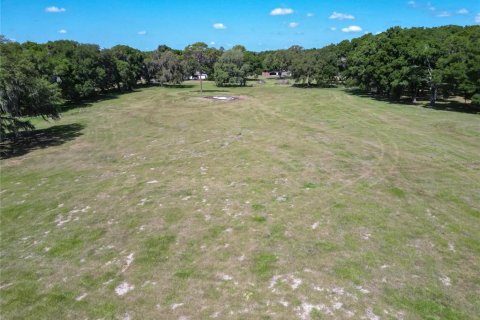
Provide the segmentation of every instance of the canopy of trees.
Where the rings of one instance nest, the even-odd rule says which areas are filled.
[[[57,117],[56,107],[64,101],[78,101],[89,98],[107,90],[129,91],[141,83],[178,84],[188,77],[198,72],[207,74],[218,86],[233,85],[245,85],[247,77],[259,75],[263,70],[282,72],[290,71],[295,82],[306,85],[327,86],[339,84],[358,87],[364,90],[393,99],[408,95],[414,103],[418,96],[429,94],[432,106],[438,97],[461,96],[475,104],[480,104],[480,26],[446,26],[434,28],[417,28],[405,29],[395,27],[377,35],[368,34],[358,38],[317,49],[305,49],[299,46],[293,46],[286,50],[269,51],[257,53],[248,51],[242,46],[236,46],[229,50],[212,48],[202,42],[191,44],[183,50],[175,50],[164,45],[159,46],[156,51],[145,52],[123,45],[102,50],[98,45],[62,40],[41,44],[26,42],[21,44],[0,38],[0,49],[2,60],[0,67],[0,113],[2,137],[5,133],[32,128],[31,124],[21,118],[30,116]]]
[[[357,86],[364,90],[394,99],[409,95],[413,103],[419,94],[429,94],[432,106],[440,94],[446,98],[450,96],[462,96],[467,100],[480,93],[480,26],[447,26],[435,28],[419,28],[403,29],[399,27],[392,28],[378,35],[368,34],[362,37],[317,49],[305,50],[297,46],[270,53],[265,59],[265,65],[278,71],[289,69],[292,73],[292,76],[297,82],[322,86],[337,84],[346,84],[350,86]]]
[[[154,52],[150,60],[146,62],[147,69],[149,74],[148,79],[156,79],[161,85],[166,84],[180,84],[184,79],[185,71],[185,65],[178,55],[171,51],[167,50],[162,52],[158,50]]]
[[[369,35],[353,40],[350,44],[351,48],[346,53],[347,68],[343,74],[354,83],[367,90],[386,95],[393,98],[398,98],[403,95],[410,95],[414,102],[419,92],[429,91],[431,96],[431,103],[434,104],[439,92],[445,97],[453,95],[459,95],[467,99],[471,98],[476,92],[480,92],[480,26],[465,27],[448,26],[428,29],[421,28],[403,29],[398,27],[390,29],[376,36]]]
[[[323,86],[335,81],[339,73],[339,70],[337,64],[338,57],[334,46],[331,45],[318,50],[304,50],[299,47],[293,47],[288,50],[290,52],[291,60],[291,64],[290,69],[292,73],[292,77],[298,82],[310,85],[314,82],[319,85]]]
[[[249,64],[245,62],[244,54],[246,50],[243,46],[236,46],[230,50],[224,52],[220,57],[214,67],[214,76],[217,86],[234,85],[238,85],[245,86],[247,77],[250,73],[251,69]]]
[[[49,81],[42,76],[39,66],[35,65],[31,52],[23,50],[21,45],[17,43],[7,43],[3,38],[0,48],[0,52],[2,59],[0,71],[0,132],[2,139],[8,133],[18,134],[19,130],[33,129],[33,125],[29,121],[21,118],[29,116],[40,116],[54,118],[58,118],[57,107],[62,101],[60,95],[60,90],[56,84]]]

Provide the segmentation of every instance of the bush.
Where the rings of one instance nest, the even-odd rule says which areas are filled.
[[[471,101],[472,105],[480,107],[480,94],[478,93],[477,93],[473,95]]]

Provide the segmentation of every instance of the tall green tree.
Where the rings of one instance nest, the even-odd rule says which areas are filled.
[[[278,50],[268,54],[265,58],[264,63],[266,69],[273,71],[278,71],[281,79],[283,73],[287,71],[291,66],[291,53],[286,50]]]
[[[215,65],[215,81],[217,86],[234,85],[238,85],[245,86],[247,77],[250,73],[250,66],[248,63],[244,63],[244,56],[245,50],[237,46],[230,50],[224,52]]]
[[[24,50],[21,45],[17,43],[7,42],[3,38],[0,47],[0,54],[2,58],[2,62],[0,66],[0,133],[2,141],[7,133],[12,133],[16,136],[20,131],[33,129],[35,127],[25,117],[40,116],[54,119],[58,118],[57,106],[62,102],[60,89],[56,83],[50,83],[46,76],[41,74],[31,59],[31,55]]]
[[[138,50],[124,45],[119,45],[112,47],[109,51],[114,58],[117,70],[116,75],[116,82],[119,88],[129,91],[133,89],[141,79],[144,72],[144,64],[143,57],[142,53]]]
[[[419,93],[429,92],[430,98],[430,105],[434,107],[439,95],[446,97],[453,95],[459,95],[467,99],[480,91],[480,26],[461,27],[457,26],[446,26],[435,28],[419,28],[403,29],[399,27],[394,27],[376,36],[368,35],[352,40],[349,45],[342,41],[340,51],[345,56],[346,68],[342,71],[343,75],[364,89],[379,94],[385,94],[396,99],[408,94],[415,103]]]
[[[98,89],[102,86],[103,78],[105,74],[100,55],[100,49],[98,45],[82,44],[72,41],[62,40],[60,41],[48,42],[46,46],[49,55],[50,63],[53,67],[51,76],[55,78],[62,90],[62,94],[65,99],[75,101],[90,97],[96,94]]]
[[[217,50],[213,48],[209,48],[207,44],[202,42],[198,42],[187,46],[184,50],[184,56],[185,62],[186,72],[193,76],[196,72],[200,73],[200,87],[202,93],[203,91],[203,80],[201,74],[206,73],[212,76],[213,67],[218,57],[221,53]]]
[[[159,82],[162,85],[166,83],[175,84],[179,84],[183,81],[185,76],[184,67],[183,63],[177,55],[171,51],[167,51],[160,53],[154,57],[154,61],[156,64],[156,78]]]
[[[249,51],[245,51],[244,54],[244,62],[248,64],[250,67],[250,72],[252,76],[256,77],[261,74],[264,69],[263,64],[263,60],[260,54],[255,52]]]
[[[337,61],[338,61],[337,54],[334,46],[328,46],[321,49],[316,49],[296,51],[292,54],[291,66],[292,76],[296,82],[306,83],[310,86],[314,80],[318,86],[326,86],[333,82],[339,71]]]

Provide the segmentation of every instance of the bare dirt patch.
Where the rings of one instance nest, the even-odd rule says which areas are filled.
[[[218,95],[214,96],[207,96],[203,97],[204,99],[216,101],[220,101],[229,102],[239,100],[243,100],[244,98],[240,96],[231,96]]]

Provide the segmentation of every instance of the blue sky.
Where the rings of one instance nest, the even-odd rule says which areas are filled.
[[[160,43],[179,49],[193,42],[202,41],[214,46],[228,48],[236,44],[243,44],[250,50],[258,51],[288,47],[295,44],[308,48],[319,47],[360,36],[366,32],[377,33],[396,25],[404,27],[423,26],[427,27],[451,24],[462,25],[480,24],[480,0],[437,1],[407,0],[360,0],[356,1],[338,0],[334,1],[320,0],[153,0],[48,0],[1,0],[1,34],[20,42],[26,41],[45,42],[50,40],[69,39],[87,43],[95,43],[107,48],[117,44],[126,44],[142,50],[154,50]]]

